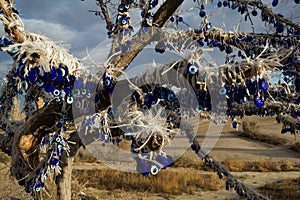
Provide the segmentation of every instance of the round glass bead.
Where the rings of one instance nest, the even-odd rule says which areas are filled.
[[[252,14],[253,16],[257,16],[258,12],[254,9],[253,11],[252,9]]]
[[[53,95],[57,97],[58,96],[60,96],[61,92],[60,90],[56,89],[53,91]]]
[[[73,97],[69,96],[67,98],[67,102],[68,104],[72,104],[73,102]]]
[[[169,93],[167,99],[167,100],[171,102],[174,101],[175,97],[175,94],[173,93]]]
[[[156,165],[152,165],[150,171],[151,174],[154,175],[158,174],[159,170],[159,169]]]
[[[259,108],[263,107],[264,103],[264,102],[263,98],[257,95],[254,99],[254,104]]]
[[[275,7],[278,5],[278,0],[273,0],[272,2],[272,6]]]
[[[221,87],[219,90],[219,94],[223,95],[226,94],[227,91],[225,87]]]
[[[205,17],[206,16],[206,12],[203,10],[202,9],[199,13],[200,18],[201,17]]]
[[[192,75],[195,75],[198,71],[198,67],[195,65],[190,65],[188,68],[188,73]]]
[[[223,6],[226,7],[228,6],[228,1],[226,0],[224,1],[223,2]]]
[[[77,108],[81,108],[81,102],[80,101],[76,101],[75,105]]]

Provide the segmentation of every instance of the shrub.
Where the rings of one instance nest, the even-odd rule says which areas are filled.
[[[244,133],[249,134],[254,134],[258,132],[259,126],[258,122],[256,121],[246,121],[242,123],[242,128],[244,132]]]

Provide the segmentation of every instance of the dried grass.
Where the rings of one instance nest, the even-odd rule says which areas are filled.
[[[268,196],[270,196],[272,200],[277,200],[288,199],[293,200],[300,199],[300,178],[297,178],[293,179],[289,179],[281,180],[277,182],[273,183],[269,183],[259,188],[260,191]]]
[[[139,174],[122,172],[110,169],[102,169],[100,170],[78,170],[74,171],[73,178],[77,177],[76,179],[80,185],[84,185],[86,187],[90,187],[102,190],[115,190],[120,189],[126,191],[143,192],[158,193],[162,193],[176,195],[184,193],[192,194],[197,191],[215,191],[219,189],[225,185],[215,174],[208,175],[199,173],[196,170],[193,174],[190,169],[186,169],[166,170],[161,171],[158,176],[153,176],[145,177]]]
[[[223,162],[229,169],[230,171],[239,172],[249,171],[262,172],[274,172],[293,171],[300,171],[300,165],[292,162],[288,160],[280,162],[260,161],[250,161],[232,160],[228,159]]]

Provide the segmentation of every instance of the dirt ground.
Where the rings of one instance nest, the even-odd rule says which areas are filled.
[[[211,154],[216,160],[223,161],[229,159],[243,161],[261,161],[278,162],[282,161],[300,164],[300,154],[289,149],[290,145],[295,143],[295,136],[287,134],[284,135],[280,134],[281,125],[276,123],[275,118],[265,118],[249,117],[244,120],[250,121],[256,120],[259,124],[259,133],[275,137],[284,138],[287,144],[278,145],[274,145],[241,137],[235,134],[236,130],[230,127],[230,123],[221,128],[222,132],[220,136],[217,134],[207,134],[207,132],[210,122],[206,121],[201,121],[199,125],[198,137],[201,142],[206,138],[207,144],[214,143],[215,137],[219,137],[215,144],[211,150]],[[89,199],[144,199],[150,200],[159,199],[184,199],[197,200],[215,199],[224,200],[238,197],[235,193],[226,191],[225,188],[217,191],[199,191],[193,194],[170,195],[158,194],[152,194],[148,192],[135,192],[115,191],[99,190],[95,188],[87,187],[76,185],[74,192],[83,199],[88,199],[88,195],[93,197]],[[300,171],[291,171],[289,172],[232,172],[241,180],[253,188],[261,187],[267,183],[271,183],[283,179],[296,178],[300,177]],[[31,199],[28,195],[23,192],[23,188],[18,186],[17,182],[9,176],[9,169],[8,164],[0,163],[1,170],[0,173],[0,199],[16,200]],[[106,167],[95,163],[74,163],[74,170],[97,170]],[[217,132],[221,127],[211,127],[210,132]],[[187,153],[193,159],[198,159],[191,151]],[[170,168],[169,170],[187,170],[179,168]],[[204,173],[211,174],[212,172],[202,171],[198,173]],[[188,169],[192,172],[194,169]]]

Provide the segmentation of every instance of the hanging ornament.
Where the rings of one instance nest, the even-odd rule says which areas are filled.
[[[273,0],[272,2],[272,6],[275,7],[277,6],[279,1],[277,0]]]
[[[262,96],[258,94],[258,96],[257,94],[254,98],[254,104],[259,108],[263,107],[264,103],[264,100]]]
[[[268,91],[269,85],[267,81],[266,82],[265,78],[261,78],[259,79],[258,88],[260,89],[264,92],[267,92]]]

